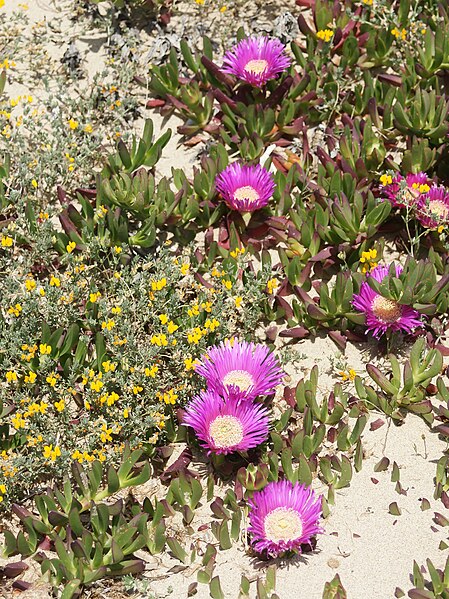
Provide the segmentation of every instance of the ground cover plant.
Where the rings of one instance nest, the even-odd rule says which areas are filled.
[[[2,558],[0,576],[8,592],[69,598],[86,596],[185,597],[289,597],[302,584],[308,597],[366,597],[365,581],[355,583],[351,554],[358,538],[350,513],[355,503],[382,502],[376,514],[382,553],[388,540],[410,548],[399,571],[387,564],[386,583],[373,592],[380,597],[449,597],[447,549],[449,398],[447,383],[449,279],[448,72],[449,64],[449,13],[444,3],[415,0],[298,0],[283,4],[267,2],[254,19],[252,2],[65,1],[53,4],[54,19],[46,19],[31,3],[0,2],[0,189],[0,497]],[[413,455],[396,453],[411,444],[409,434],[423,442]],[[388,478],[395,496],[375,492]],[[421,541],[413,544],[402,527],[409,525]],[[344,550],[344,529],[350,529],[351,550]],[[394,456],[387,455],[388,438],[395,436]]]

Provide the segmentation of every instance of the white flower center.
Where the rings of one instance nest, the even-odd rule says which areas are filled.
[[[233,416],[219,416],[209,424],[209,433],[214,443],[217,448],[225,448],[234,446],[241,442],[243,438],[243,427],[239,419]]]
[[[264,520],[264,525],[265,535],[267,539],[274,542],[285,541],[292,541],[301,537],[303,529],[302,521],[298,512],[293,509],[279,507],[268,513]]]
[[[380,320],[386,323],[391,323],[395,322],[401,318],[402,314],[402,308],[396,301],[385,298],[381,296],[377,296],[372,303],[372,309],[375,316]]]
[[[264,72],[267,68],[269,63],[265,60],[261,59],[254,59],[252,60],[251,60],[245,65],[244,70],[248,72],[256,74],[260,74]]]
[[[237,189],[234,193],[234,200],[247,200],[250,202],[254,202],[259,201],[260,197],[257,191],[253,187],[248,185],[249,186],[243,186]]]
[[[448,206],[439,200],[433,200],[429,202],[429,211],[434,215],[442,219],[446,219],[447,218],[449,213],[449,209]]]
[[[223,384],[226,386],[233,385],[237,387],[242,391],[247,391],[250,387],[254,386],[255,381],[250,373],[246,371],[242,370],[234,370],[229,372],[224,376],[223,380]]]

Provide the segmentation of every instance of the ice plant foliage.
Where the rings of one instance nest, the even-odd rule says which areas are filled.
[[[247,399],[254,399],[258,396],[272,394],[282,381],[284,374],[276,358],[265,345],[237,341],[232,344],[228,343],[223,343],[208,350],[207,354],[196,368],[196,372],[205,378],[210,389],[226,397],[238,390]]]
[[[270,80],[275,78],[287,68],[291,63],[290,59],[285,53],[285,47],[279,40],[270,38],[263,36],[258,37],[250,37],[241,41],[228,51],[223,58],[222,72],[234,75],[240,79],[254,86],[260,87]]]
[[[401,208],[407,207],[412,208],[416,205],[420,197],[428,192],[432,183],[425,172],[420,172],[416,174],[408,173],[405,177],[400,174],[393,176],[386,174],[381,176],[380,181],[384,187],[383,192],[386,196],[393,206]]]
[[[240,451],[246,451],[263,443],[268,438],[269,422],[268,411],[262,404],[258,404],[242,399],[242,395],[237,393],[225,400],[215,391],[208,390],[201,393],[190,402],[186,408],[183,424],[192,427],[199,439],[205,447],[208,453],[225,454]]]
[[[449,194],[446,188],[442,186],[433,186],[425,195],[421,195],[418,202],[416,214],[418,219],[423,226],[429,229],[436,229],[440,227],[446,227],[449,223]]]
[[[365,314],[365,324],[367,331],[370,331],[377,339],[388,331],[402,331],[406,333],[410,333],[417,327],[421,326],[420,314],[410,306],[402,305],[395,301],[384,297],[372,289],[367,281],[363,282],[359,293],[354,295],[353,301],[353,305],[355,309]],[[372,277],[381,282],[389,273],[389,267],[385,266],[378,266],[366,275]],[[400,275],[402,271],[402,267],[396,264],[396,276]]]
[[[242,212],[252,212],[266,206],[273,194],[275,187],[275,183],[272,174],[260,165],[243,165],[239,163],[233,163],[218,175],[216,179],[216,188],[223,197],[230,208]]]
[[[301,545],[309,543],[312,538],[323,531],[319,524],[321,513],[321,499],[317,497],[311,488],[298,483],[293,484],[287,480],[270,483],[261,491],[255,493],[253,499],[248,502],[250,506],[248,531],[252,537],[251,541],[255,550],[260,553],[265,552],[271,556],[277,556],[287,551],[301,552]]]

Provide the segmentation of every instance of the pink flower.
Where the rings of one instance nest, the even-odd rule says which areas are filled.
[[[446,227],[449,223],[449,194],[445,187],[439,186],[434,186],[424,195],[420,196],[417,206],[416,215],[421,224],[425,227],[431,229],[436,229],[441,226]]]
[[[248,531],[251,536],[251,542],[257,553],[266,551],[269,556],[277,556],[286,551],[292,551],[301,552],[301,545],[309,543],[314,536],[323,532],[319,524],[321,513],[321,499],[315,495],[311,488],[298,483],[293,484],[287,480],[270,483],[261,491],[255,493],[253,499],[248,502],[250,506]]]
[[[268,438],[269,424],[268,409],[262,405],[243,399],[240,393],[235,394],[225,400],[213,390],[202,392],[189,403],[185,410],[183,425],[192,427],[201,442],[209,453],[224,454],[240,451],[246,451],[259,445]]]
[[[275,78],[286,69],[287,69],[291,62],[289,57],[285,53],[285,46],[278,40],[262,36],[246,38],[241,41],[225,54],[223,61],[222,72],[234,75],[240,79],[245,81],[253,86],[260,87],[265,84],[268,80]]]
[[[275,183],[272,174],[260,165],[253,166],[249,165],[243,165],[239,163],[233,163],[218,175],[216,179],[216,188],[222,195],[229,207],[240,212],[252,212],[266,206],[273,194],[275,187]]]
[[[234,342],[233,345],[223,343],[207,350],[207,356],[203,358],[202,363],[196,366],[196,372],[206,379],[208,387],[226,398],[230,393],[236,390],[248,399],[254,399],[258,396],[274,394],[276,388],[282,381],[284,374],[275,355],[265,345],[243,342]]]
[[[355,294],[352,302],[355,309],[365,314],[365,323],[367,331],[371,331],[377,339],[389,330],[394,331],[401,331],[409,333],[421,325],[420,315],[418,311],[409,306],[402,305],[395,301],[384,297],[372,289],[367,281],[363,282],[359,293]],[[386,266],[378,266],[367,274],[367,278],[372,277],[380,283],[389,273],[389,268]],[[396,276],[398,277],[402,271],[402,267],[396,264]]]

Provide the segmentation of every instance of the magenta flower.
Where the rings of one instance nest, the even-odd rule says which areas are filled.
[[[311,488],[298,483],[293,484],[287,480],[270,483],[261,491],[255,493],[253,499],[248,502],[250,506],[248,531],[251,535],[253,548],[258,552],[266,551],[269,556],[277,556],[286,551],[292,551],[301,552],[301,544],[310,543],[312,537],[324,531],[319,525],[321,513],[321,498],[317,497]]]
[[[218,175],[215,182],[217,189],[221,194],[230,208],[242,212],[252,212],[266,206],[273,194],[275,187],[275,183],[272,174],[260,165],[253,166],[249,165],[243,165],[239,163],[233,163]]]
[[[405,178],[400,174],[395,175],[392,179],[387,175],[381,176],[381,182],[391,180],[392,182],[385,185],[383,189],[387,197],[393,206],[403,208],[407,206],[414,207],[421,195],[428,192],[432,183],[425,172],[420,172],[416,174],[408,173]]]
[[[361,312],[365,313],[365,324],[367,331],[371,331],[374,337],[378,338],[388,331],[402,331],[410,334],[415,328],[421,326],[420,315],[418,311],[409,306],[399,304],[395,301],[384,297],[380,295],[370,287],[367,281],[362,283],[359,294],[355,294],[352,303],[355,309]],[[374,278],[380,283],[389,273],[389,267],[385,266],[378,266],[366,275]],[[399,276],[403,270],[401,266],[396,265],[396,276]]]
[[[208,349],[207,356],[203,357],[202,363],[196,366],[196,372],[206,379],[208,388],[226,397],[233,391],[240,391],[246,399],[254,399],[258,396],[271,394],[275,392],[276,386],[281,383],[284,375],[277,359],[266,345],[243,342],[234,342],[234,345],[222,343],[218,346]]]
[[[435,229],[441,226],[446,227],[449,223],[449,194],[445,187],[439,186],[433,186],[425,195],[420,196],[417,206],[416,215],[421,224],[425,227],[431,229]]]
[[[279,74],[289,67],[291,60],[285,53],[285,47],[279,40],[270,38],[263,36],[258,37],[252,37],[244,39],[238,43],[226,53],[223,60],[222,72],[234,75],[240,79],[254,86],[260,87],[265,84],[268,80],[276,78]]]
[[[203,391],[186,406],[183,425],[192,427],[199,439],[206,448],[208,453],[225,454],[240,451],[246,451],[263,443],[268,437],[269,426],[268,409],[261,404],[254,403],[241,398],[241,394],[234,395],[225,400],[213,390]]]

